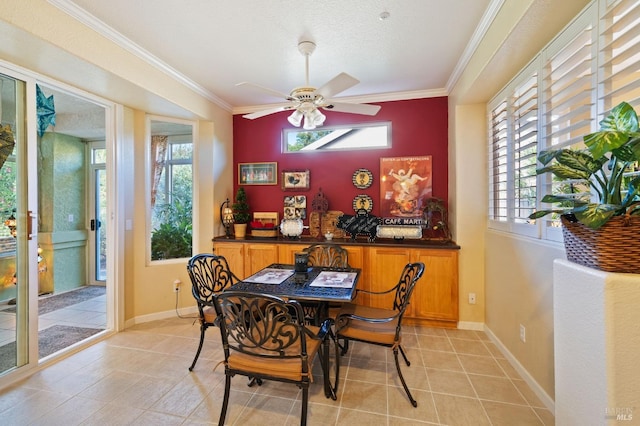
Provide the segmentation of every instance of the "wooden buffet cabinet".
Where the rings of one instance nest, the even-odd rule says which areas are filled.
[[[457,327],[458,317],[458,255],[459,247],[453,243],[436,243],[420,240],[406,240],[401,242],[377,240],[374,244],[366,241],[353,241],[339,239],[331,242],[340,245],[348,251],[350,266],[363,269],[357,288],[378,291],[386,290],[396,283],[404,266],[410,262],[423,262],[425,266],[424,277],[417,283],[409,308],[404,318],[407,323],[430,325],[453,328]],[[294,254],[311,245],[323,242],[312,238],[303,237],[299,240],[277,239],[247,239],[238,240],[231,238],[217,237],[213,239],[213,252],[227,259],[232,272],[244,279],[272,263],[281,263],[294,264]],[[368,305],[376,302],[361,294],[356,301]],[[387,308],[393,303],[389,300],[378,301],[375,306],[383,305]]]

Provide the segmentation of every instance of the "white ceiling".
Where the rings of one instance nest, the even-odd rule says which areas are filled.
[[[285,93],[305,83],[305,62],[297,47],[298,41],[313,40],[318,46],[310,59],[310,85],[318,87],[343,71],[359,79],[360,83],[335,97],[344,101],[370,102],[446,95],[469,56],[500,0],[195,0],[184,1],[167,0],[48,0],[52,3],[144,59],[153,63],[221,106],[235,113],[246,113],[283,100],[250,88],[235,86],[240,82],[247,81]],[[388,19],[379,19],[383,12],[389,13]]]

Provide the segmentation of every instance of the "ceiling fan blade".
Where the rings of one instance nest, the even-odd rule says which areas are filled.
[[[290,95],[268,88],[252,83],[248,82],[241,82],[236,84],[237,87],[242,86],[249,86],[271,95],[278,98],[285,99],[290,101],[293,100]]]
[[[356,114],[368,115],[375,116],[381,108],[379,105],[364,104],[337,102],[328,101],[326,106],[323,107],[323,108],[331,111]]]
[[[315,93],[320,95],[327,99],[359,83],[359,80],[345,73],[340,73],[330,81],[326,83],[315,91]]]
[[[243,115],[243,118],[252,119],[260,118],[261,117],[275,113],[291,109],[291,107],[283,106],[280,107],[270,108],[254,112],[249,114]]]

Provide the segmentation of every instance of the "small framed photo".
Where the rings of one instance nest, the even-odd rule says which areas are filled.
[[[277,162],[264,162],[260,163],[238,163],[238,185],[277,185]]]
[[[284,196],[284,219],[306,219],[306,196],[302,195],[297,195],[293,196]]]
[[[282,172],[281,185],[283,190],[302,190],[309,189],[310,185],[310,174],[309,170],[288,170]]]

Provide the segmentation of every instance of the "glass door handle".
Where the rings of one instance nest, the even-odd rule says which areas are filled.
[[[27,236],[28,240],[32,240],[32,238],[36,235],[32,233],[33,229],[33,223],[36,219],[37,218],[37,214],[32,211],[29,210],[27,213]]]

